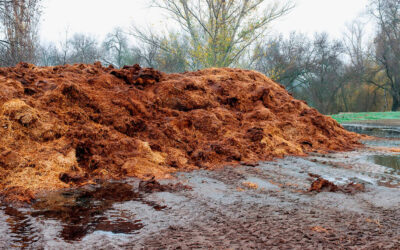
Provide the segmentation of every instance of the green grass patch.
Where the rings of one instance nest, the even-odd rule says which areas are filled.
[[[400,119],[400,112],[365,112],[361,113],[343,113],[332,115],[331,116],[332,118],[336,120],[340,123],[356,121],[376,120],[387,119]]]

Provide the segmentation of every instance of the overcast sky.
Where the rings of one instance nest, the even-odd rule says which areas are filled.
[[[147,9],[149,0],[48,0],[43,0],[43,11],[41,27],[41,38],[46,41],[57,41],[61,39],[65,36],[65,30],[68,29],[70,34],[77,32],[81,32],[94,35],[99,39],[101,39],[116,26],[128,28],[134,23],[141,26],[151,25],[152,27],[168,25],[168,22],[162,22],[163,19],[159,11]],[[346,23],[350,22],[365,10],[369,0],[295,0],[297,6],[291,13],[274,23],[273,28],[276,32],[287,34],[293,31],[299,31],[311,35],[316,32],[326,31],[333,37],[339,38],[344,30]]]

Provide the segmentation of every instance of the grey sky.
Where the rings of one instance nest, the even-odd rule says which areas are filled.
[[[154,27],[171,25],[170,23],[163,21],[162,14],[156,9],[149,10],[147,7],[149,0],[115,0],[111,1],[99,0],[43,0],[43,5],[44,9],[42,17],[41,30],[41,36],[44,41],[57,41],[63,38],[67,27],[70,34],[77,32],[89,33],[94,35],[100,39],[107,33],[117,26],[128,28],[133,23],[142,26],[150,25]],[[310,34],[317,32],[326,31],[333,37],[340,37],[345,28],[345,24],[355,19],[358,15],[364,11],[368,3],[368,0],[295,0],[297,6],[290,14],[279,20],[274,23],[273,28],[275,32],[280,32],[287,34],[294,30]]]

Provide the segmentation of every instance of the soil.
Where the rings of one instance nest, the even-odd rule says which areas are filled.
[[[288,155],[305,155],[309,152],[326,152],[351,150],[361,146],[358,135],[344,130],[335,120],[322,115],[302,101],[296,100],[281,86],[258,72],[238,69],[216,68],[180,74],[167,74],[135,65],[117,69],[102,66],[99,62],[92,65],[71,65],[51,67],[39,67],[21,62],[14,68],[0,68],[0,195],[6,203],[17,201],[31,203],[43,192],[100,183],[105,180],[119,180],[131,177],[136,177],[144,180],[170,178],[173,172],[218,169],[227,165],[240,165],[256,166],[255,162],[270,160]]]

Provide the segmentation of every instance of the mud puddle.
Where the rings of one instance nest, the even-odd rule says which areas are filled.
[[[374,156],[370,156],[370,159],[376,164],[391,168],[393,171],[391,172],[399,173],[400,171],[400,155],[372,155]]]
[[[144,225],[138,220],[131,220],[131,218],[125,218],[122,216],[116,218],[113,216],[106,216],[105,213],[111,209],[114,203],[130,201],[139,201],[152,206],[156,209],[161,209],[158,205],[143,201],[141,194],[133,191],[133,186],[123,183],[106,183],[99,187],[56,193],[39,199],[33,206],[34,211],[30,214],[41,219],[54,219],[60,221],[63,227],[60,235],[64,240],[69,241],[80,240],[86,235],[95,231],[102,231],[111,232],[116,234],[120,233],[129,234],[141,229]]]
[[[88,186],[83,188],[52,193],[39,197],[29,209],[24,208],[20,209],[9,206],[2,206],[3,213],[8,217],[6,221],[10,230],[10,246],[22,248],[34,246],[40,239],[39,233],[40,229],[35,227],[38,223],[45,221],[56,221],[61,230],[57,236],[65,242],[79,241],[87,235],[97,231],[114,234],[134,234],[144,227],[140,220],[135,218],[134,214],[125,215],[116,211],[113,207],[115,204],[127,202],[135,202],[143,204],[157,211],[161,211],[167,207],[145,199],[143,193],[139,191],[129,184],[118,182],[111,182],[93,186]]]

